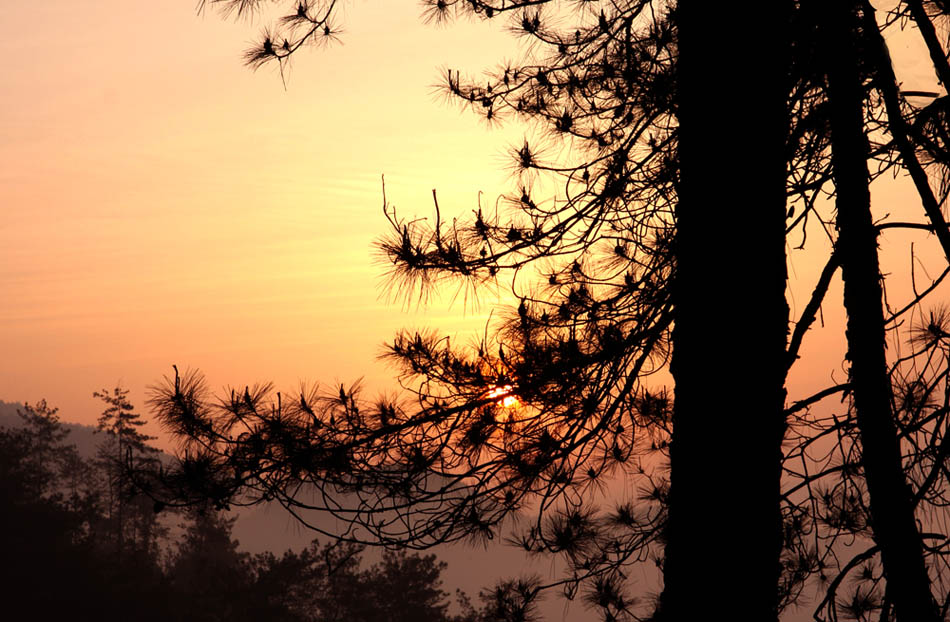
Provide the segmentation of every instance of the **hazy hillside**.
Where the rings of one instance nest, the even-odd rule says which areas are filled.
[[[242,549],[255,553],[269,550],[278,552],[291,548],[296,550],[305,547],[315,535],[307,532],[282,509],[276,504],[237,510],[238,520],[234,529],[234,536],[240,541]],[[67,441],[77,447],[81,455],[88,458],[95,456],[97,447],[103,437],[95,433],[95,427],[72,423],[62,422],[69,431]],[[22,425],[22,419],[16,412],[24,407],[21,403],[0,401],[0,427],[14,428]],[[163,459],[171,460],[172,456],[162,453]]]
[[[72,423],[62,422],[69,431],[68,442],[76,445],[81,455],[88,457],[94,456],[101,437],[95,434],[95,427]],[[11,403],[0,401],[0,427],[14,428],[22,426],[22,418],[16,413],[24,406],[20,403]]]

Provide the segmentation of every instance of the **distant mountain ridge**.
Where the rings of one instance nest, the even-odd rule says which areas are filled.
[[[62,425],[69,431],[69,435],[65,439],[68,444],[74,444],[82,457],[94,457],[99,443],[102,437],[96,433],[96,427],[62,421]],[[0,399],[0,427],[9,428],[21,428],[24,422],[17,412],[24,408],[23,403],[13,402],[5,402]]]

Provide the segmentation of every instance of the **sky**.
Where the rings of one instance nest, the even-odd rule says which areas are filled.
[[[407,217],[431,215],[433,187],[444,210],[464,214],[510,187],[503,152],[522,136],[521,129],[490,130],[474,116],[449,103],[433,89],[443,66],[478,73],[517,52],[503,26],[463,22],[448,28],[422,27],[415,2],[398,11],[379,2],[346,2],[341,44],[299,54],[284,84],[273,67],[251,72],[240,57],[267,21],[224,21],[214,14],[196,15],[194,2],[147,3],[107,0],[85,3],[49,0],[39,3],[8,3],[0,20],[0,53],[8,60],[0,74],[0,401],[50,402],[66,421],[93,425],[103,407],[91,393],[121,384],[146,418],[146,388],[172,372],[171,365],[201,369],[213,389],[270,381],[288,390],[310,380],[329,387],[363,378],[368,393],[394,389],[393,370],[376,360],[382,344],[402,328],[433,326],[464,339],[482,329],[496,297],[486,294],[477,302],[434,297],[425,308],[387,295],[385,271],[371,245],[388,227],[382,212],[382,174],[389,202]],[[312,538],[273,509],[260,508],[238,521],[237,536],[252,545],[302,546]],[[520,556],[457,548],[441,553],[451,561],[445,580],[476,594],[491,563],[504,559],[507,568],[519,567]],[[152,423],[147,431],[163,436]]]
[[[91,424],[101,409],[91,395],[94,390],[121,384],[141,406],[145,387],[172,373],[171,364],[202,369],[212,388],[266,381],[293,388],[301,380],[349,383],[363,376],[369,391],[389,389],[393,371],[375,361],[382,343],[401,328],[436,325],[453,335],[479,331],[495,299],[483,296],[478,305],[447,295],[424,308],[386,295],[385,267],[374,254],[372,244],[388,227],[382,213],[382,174],[389,201],[405,216],[432,214],[432,188],[437,188],[442,209],[463,215],[509,187],[503,151],[521,136],[521,129],[494,130],[434,92],[441,66],[479,73],[517,50],[501,26],[463,22],[448,28],[422,27],[415,3],[400,11],[374,2],[346,2],[341,44],[298,54],[284,86],[273,66],[253,72],[242,64],[241,55],[266,21],[223,21],[214,13],[198,16],[192,2],[154,4],[104,0],[76,10],[74,2],[52,1],[6,6],[0,30],[0,49],[9,61],[0,75],[0,366],[0,400],[31,402],[46,398],[67,420]]]
[[[5,5],[0,23],[0,52],[6,60],[0,74],[0,401],[49,401],[67,421],[93,425],[102,407],[91,395],[96,390],[123,385],[144,414],[145,388],[171,373],[171,364],[203,370],[212,389],[269,381],[288,389],[307,379],[329,386],[362,378],[370,393],[394,388],[393,371],[376,360],[381,344],[403,328],[433,326],[464,339],[481,331],[496,298],[488,292],[475,304],[447,295],[423,307],[387,296],[385,271],[371,245],[388,227],[382,213],[381,175],[385,174],[387,199],[406,217],[431,215],[433,187],[445,212],[462,215],[513,187],[504,150],[520,141],[525,129],[516,125],[493,129],[433,91],[442,67],[477,74],[521,53],[501,21],[424,26],[417,3],[347,2],[339,45],[298,54],[284,84],[273,66],[252,72],[240,58],[267,20],[224,21],[213,13],[197,16],[194,1],[156,3],[104,0],[88,3],[48,0]],[[791,400],[844,378],[839,285],[835,282],[819,325],[808,336],[802,354],[819,363],[796,366],[789,381]],[[890,295],[897,300],[909,291],[910,239],[922,260],[939,256],[932,238],[889,232],[880,239]],[[812,254],[789,249],[790,301],[793,318],[803,309],[828,247],[817,230],[809,231]],[[892,43],[899,74],[909,90],[939,89],[913,34]],[[923,219],[906,179],[877,184],[874,215]]]
[[[432,215],[431,189],[435,187],[444,212],[462,215],[513,187],[504,150],[519,142],[525,129],[515,124],[494,130],[434,91],[442,67],[474,74],[522,53],[502,23],[463,21],[444,27],[425,26],[416,2],[400,7],[362,0],[345,3],[340,44],[298,53],[284,86],[274,66],[253,72],[241,63],[241,54],[269,20],[223,20],[212,12],[197,16],[193,1],[157,4],[104,0],[81,7],[63,0],[8,5],[0,27],[0,52],[7,58],[0,82],[0,400],[33,402],[45,398],[69,421],[92,424],[101,408],[91,392],[121,384],[142,407],[146,388],[172,372],[171,365],[202,369],[214,389],[269,381],[288,389],[305,380],[331,385],[363,378],[369,392],[392,389],[393,370],[376,361],[382,343],[400,329],[434,325],[453,336],[479,333],[496,298],[484,293],[478,306],[448,295],[423,307],[386,295],[385,267],[373,253],[372,242],[387,230],[382,211],[381,175],[385,174],[388,200],[406,217]],[[938,90],[914,33],[892,43],[899,72],[911,89]],[[821,262],[790,249],[792,315],[803,307]],[[829,361],[840,360],[841,342],[830,331],[805,343]],[[889,214],[906,202],[907,188],[898,183],[874,203]],[[827,383],[828,371],[811,367],[793,372],[806,385]]]

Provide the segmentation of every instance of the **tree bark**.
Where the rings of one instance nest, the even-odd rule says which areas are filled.
[[[785,392],[784,386],[788,309],[786,301],[785,206],[789,2],[741,2],[728,4],[683,0],[677,10],[679,36],[678,97],[680,180],[676,221],[672,374],[675,382],[670,497],[663,591],[657,616],[663,620],[709,619],[711,611],[737,620],[777,620],[782,534],[780,487]],[[726,567],[742,569],[739,575],[725,571]]]
[[[862,78],[859,73],[860,2],[837,2],[821,6],[825,21],[821,26],[825,57],[828,61],[828,92],[832,146],[832,164],[835,183],[838,238],[836,245],[841,262],[847,323],[849,372],[862,449],[864,473],[868,489],[874,539],[880,547],[888,592],[893,599],[899,619],[910,621],[935,621],[939,619],[923,557],[922,543],[915,519],[911,492],[903,474],[899,439],[893,418],[891,387],[887,369],[884,314],[877,249],[877,231],[872,222],[868,167],[869,145],[864,126]]]

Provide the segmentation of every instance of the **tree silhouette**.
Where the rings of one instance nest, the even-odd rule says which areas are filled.
[[[942,511],[946,481],[941,465],[946,406],[931,398],[947,388],[944,320],[938,308],[927,322],[920,302],[937,288],[946,271],[895,312],[883,306],[875,238],[886,227],[933,231],[950,259],[950,234],[940,209],[949,187],[930,188],[947,165],[945,97],[915,108],[900,91],[882,34],[910,17],[919,25],[938,75],[950,75],[932,20],[947,13],[942,3],[904,2],[879,25],[868,2],[848,2],[832,10],[819,2],[701,8],[643,1],[562,6],[552,2],[427,2],[429,18],[439,22],[461,13],[487,19],[508,15],[513,31],[535,43],[535,54],[477,80],[446,70],[445,90],[493,122],[511,115],[538,123],[569,147],[561,160],[549,161],[529,141],[511,150],[521,175],[520,188],[492,213],[479,206],[468,219],[445,219],[436,199],[434,222],[405,219],[383,198],[391,229],[379,247],[392,261],[391,278],[402,295],[417,296],[453,277],[475,286],[510,274],[519,305],[475,348],[460,348],[434,333],[399,334],[387,355],[402,368],[407,397],[365,401],[357,388],[307,389],[287,400],[264,384],[211,400],[198,373],[177,374],[153,391],[151,404],[171,429],[190,441],[180,469],[165,478],[178,503],[210,499],[221,505],[277,499],[316,531],[327,531],[303,512],[317,509],[342,520],[344,540],[422,547],[457,539],[490,540],[509,517],[530,514],[513,539],[528,552],[562,554],[569,568],[560,580],[499,585],[497,615],[527,616],[541,589],[560,586],[571,599],[580,592],[610,620],[636,614],[623,571],[646,559],[662,565],[666,585],[658,614],[673,619],[699,612],[731,589],[732,578],[710,567],[740,555],[750,579],[742,616],[773,618],[814,577],[827,595],[818,609],[835,619],[838,587],[855,574],[862,581],[842,607],[857,616],[876,608],[906,619],[934,619],[928,570],[944,559],[943,545],[925,546],[914,517]],[[850,379],[785,406],[783,384],[840,268],[845,279]],[[251,64],[284,63],[306,42],[336,36],[335,2],[300,2],[246,57]],[[803,247],[810,223],[819,224],[833,248],[786,346],[785,243],[798,233]],[[928,222],[875,224],[869,216],[869,181],[892,171],[907,171],[914,183]],[[718,92],[755,73],[745,45],[769,58],[771,71],[758,77],[754,105],[743,107]],[[913,316],[912,354],[889,363],[884,344],[907,335],[898,323]],[[676,401],[649,378],[669,360],[671,327]],[[843,418],[814,416],[810,408],[831,396],[845,397]],[[541,174],[563,182],[557,198],[541,201],[532,182]],[[635,498],[611,500],[610,481],[622,473]],[[872,547],[839,559],[840,549],[853,538],[873,538]],[[260,2],[221,0],[222,8],[243,13]],[[724,157],[729,143],[750,149],[739,163]],[[937,576],[934,593],[947,611],[946,582]],[[836,214],[823,214],[822,194],[835,194]],[[762,20],[753,27],[740,23],[739,13]],[[670,438],[672,483],[664,471]],[[883,570],[869,566],[880,552]]]
[[[236,518],[210,508],[194,507],[184,513],[179,534],[157,529],[157,545],[147,550],[133,550],[130,542],[125,555],[116,556],[114,535],[101,527],[110,508],[100,500],[108,496],[109,480],[99,474],[113,466],[80,454],[69,442],[69,428],[61,423],[56,410],[41,402],[21,408],[22,427],[0,428],[0,545],[5,559],[0,574],[4,591],[3,614],[9,619],[126,621],[177,620],[184,622],[208,622],[212,620],[294,622],[417,620],[433,622],[463,622],[449,614],[447,596],[441,589],[441,574],[447,565],[433,557],[387,552],[376,564],[365,564],[360,546],[314,543],[300,552],[250,554],[241,551],[231,532]],[[473,609],[464,622],[477,622]],[[73,482],[79,476],[85,487]]]
[[[849,573],[857,584],[842,608],[862,618],[878,608],[884,617],[898,615],[905,619],[936,619],[932,604],[930,576],[946,611],[945,561],[939,547],[922,546],[922,530],[928,539],[944,540],[943,529],[929,530],[935,515],[943,512],[939,494],[931,487],[937,478],[927,463],[942,435],[942,409],[933,398],[934,391],[946,384],[946,370],[933,363],[941,329],[918,304],[941,283],[947,270],[919,294],[893,312],[882,292],[877,253],[877,234],[887,227],[912,227],[935,232],[947,258],[947,226],[938,207],[946,199],[945,156],[936,145],[944,128],[931,120],[939,99],[922,108],[912,105],[901,93],[882,32],[909,18],[926,21],[919,30],[933,30],[932,17],[914,9],[915,2],[900,5],[879,24],[873,7],[867,2],[842,3],[831,10],[825,3],[801,2],[803,23],[814,25],[799,38],[803,42],[813,41],[815,53],[825,60],[811,63],[822,71],[815,93],[824,101],[816,106],[828,144],[822,147],[835,186],[836,214],[826,221],[836,226],[835,248],[816,291],[819,301],[827,288],[827,278],[841,266],[848,322],[849,382],[830,388],[825,396],[841,391],[849,403],[844,419],[814,420],[795,432],[799,446],[786,456],[801,459],[835,436],[837,445],[814,463],[822,465],[812,473],[788,470],[799,482],[789,490],[809,489],[810,496],[790,513],[791,525],[827,538],[825,553],[798,544],[799,568],[812,567],[828,588],[820,605],[832,619],[836,616],[836,593]],[[899,167],[911,177],[929,222],[877,224],[871,221],[869,184],[875,177]],[[837,565],[839,574],[828,573],[828,556],[841,534],[872,539],[872,545]],[[885,350],[887,339],[899,350],[908,335],[913,352],[888,362]],[[897,331],[907,314],[916,315],[912,331]],[[945,75],[946,56],[935,67],[937,75]],[[932,178],[941,184],[939,200],[930,185]],[[871,562],[879,553],[883,564],[879,571]],[[929,578],[923,555],[932,569]],[[921,358],[930,362],[917,368]]]
[[[209,508],[189,511],[183,534],[167,568],[171,592],[175,598],[174,616],[186,620],[275,620],[327,622],[449,622],[447,594],[441,590],[441,574],[446,565],[431,555],[423,556],[387,551],[379,562],[364,568],[362,556],[363,546],[333,543],[321,546],[316,540],[300,552],[287,551],[280,556],[268,553],[252,556],[241,552],[231,534],[235,518]]]
[[[679,175],[676,212],[675,273],[672,286],[674,313],[672,372],[675,385],[672,434],[669,515],[663,572],[664,584],[659,620],[700,619],[708,615],[709,608],[735,589],[734,577],[717,570],[728,559],[743,572],[743,597],[734,600],[729,611],[738,619],[777,620],[782,539],[780,496],[788,314],[785,259],[787,102],[790,48],[788,38],[791,2],[775,2],[767,9],[751,4],[735,6],[738,11],[754,11],[759,22],[754,29],[717,3],[681,3],[678,8],[677,100]],[[708,96],[727,85],[737,84],[762,71],[760,60],[749,49],[769,59],[769,73],[759,75],[754,106],[739,106],[730,98]],[[756,154],[740,163],[742,194],[719,191],[735,175],[736,161],[723,156],[724,145],[730,143],[741,152]],[[741,400],[719,397],[736,391],[740,382]],[[718,505],[728,511],[709,511]]]
[[[828,94],[838,233],[836,248],[841,263],[844,286],[844,305],[848,313],[847,334],[851,389],[854,399],[875,540],[879,544],[888,587],[897,612],[905,620],[940,620],[934,604],[912,505],[913,494],[904,480],[899,439],[893,415],[891,389],[887,368],[884,312],[877,249],[877,232],[872,222],[868,164],[870,148],[864,125],[864,102],[858,58],[861,51],[870,56],[880,52],[874,48],[875,40],[863,35],[868,30],[878,33],[872,10],[866,2],[839,3],[826,11],[827,19],[821,24],[823,48],[829,59]]]
[[[447,595],[441,588],[441,574],[446,566],[432,555],[423,556],[404,552],[385,551],[381,560],[367,568],[363,568],[363,546],[348,544],[328,544],[321,547],[315,540],[307,550],[293,556],[306,567],[301,574],[308,580],[292,579],[304,589],[297,592],[301,601],[298,608],[308,612],[311,619],[329,622],[408,622],[412,621],[441,622],[449,620]],[[284,555],[284,565],[292,554]]]
[[[176,595],[173,617],[184,620],[218,620],[251,619],[245,617],[250,585],[250,555],[238,551],[238,543],[232,539],[231,532],[235,518],[229,518],[218,512],[201,509],[192,509],[188,514],[183,533],[169,562],[167,572],[172,593]]]
[[[110,391],[105,390],[94,392],[93,396],[103,401],[107,406],[97,420],[97,432],[105,435],[98,448],[97,463],[106,478],[106,520],[114,541],[115,555],[120,558],[129,551],[152,553],[157,541],[161,527],[157,524],[152,500],[137,490],[129,476],[130,472],[155,470],[158,466],[158,450],[148,443],[156,438],[143,433],[138,429],[145,423],[128,398],[129,390],[116,387]]]
[[[56,409],[43,402],[26,406],[20,411],[24,426],[0,430],[0,486],[0,544],[4,557],[0,578],[4,591],[3,613],[12,619],[137,620],[164,620],[162,600],[159,596],[161,572],[157,557],[142,555],[117,560],[112,539],[97,528],[102,524],[101,499],[106,493],[98,488],[97,466],[82,458],[67,439],[68,431],[59,420]]]

